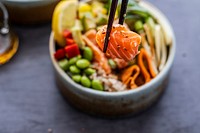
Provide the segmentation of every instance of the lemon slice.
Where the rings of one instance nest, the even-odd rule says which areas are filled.
[[[64,30],[68,29],[69,30],[75,25],[75,21],[77,16],[78,0],[66,0],[59,2],[59,3],[56,7],[53,14],[52,25],[52,29],[54,33],[54,37],[56,41],[57,41],[60,46],[65,46],[65,40],[62,34]]]

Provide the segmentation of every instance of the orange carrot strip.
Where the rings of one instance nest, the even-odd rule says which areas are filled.
[[[142,36],[142,45],[145,50],[148,54],[151,60],[153,69],[156,75],[158,74],[157,65],[158,67],[158,60],[156,59],[156,55],[154,54],[153,56],[151,53],[151,49],[147,42],[146,37],[147,36],[143,33],[139,34]]]
[[[135,82],[136,78],[138,77],[140,73],[140,68],[136,65],[134,65],[126,69],[122,72],[121,78],[122,82],[128,86],[132,89],[133,89],[138,87],[136,83]]]
[[[94,53],[94,60],[98,62],[103,69],[105,70],[106,74],[110,74],[111,72],[111,68],[108,63],[108,61],[103,52],[93,43],[92,44],[92,40],[91,42],[84,34],[83,39],[87,45],[91,48]]]
[[[150,81],[152,76],[153,79],[156,75],[156,73],[154,71],[151,60],[151,56],[150,58],[146,50],[142,48],[140,51],[140,53],[138,57],[138,64],[141,70],[141,72],[143,75],[146,83]],[[149,73],[146,67],[145,68],[144,60],[148,61],[147,62],[148,68],[150,72]]]

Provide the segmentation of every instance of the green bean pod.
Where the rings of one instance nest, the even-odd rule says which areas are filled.
[[[69,68],[69,61],[67,59],[63,59],[64,60],[60,60],[58,63],[61,68],[65,71],[67,71]]]
[[[76,66],[80,69],[85,69],[89,67],[90,66],[90,62],[88,60],[84,59],[81,59],[76,62]]]
[[[93,57],[93,51],[90,49],[92,48],[86,47],[83,49],[83,58],[88,60],[91,61],[92,61]]]
[[[77,68],[77,66],[73,65],[69,67],[70,72],[73,74],[80,74],[81,70],[80,72],[80,69]]]
[[[80,58],[81,60],[81,56],[80,55],[75,57],[74,57],[69,60],[69,64],[70,66],[76,64],[76,63]]]
[[[127,14],[132,14],[140,16],[144,18],[146,18],[150,16],[149,12],[145,9],[138,6],[131,6],[129,9],[128,7]]]
[[[104,89],[103,85],[102,84],[99,80],[93,80],[92,83],[92,88],[96,90],[103,91]]]
[[[81,75],[75,75],[73,76],[72,77],[72,78],[75,82],[80,83],[81,79]]]
[[[96,71],[97,70],[90,68],[88,68],[84,70],[84,73],[88,76],[89,76],[95,73]]]
[[[116,63],[111,59],[110,60],[109,58],[108,63],[112,69],[116,69],[117,67]]]

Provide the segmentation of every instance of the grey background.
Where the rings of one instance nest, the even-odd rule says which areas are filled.
[[[16,56],[7,64],[0,67],[0,133],[46,133],[49,128],[53,129],[55,133],[110,133],[167,133],[199,133],[200,125],[200,86],[200,72],[199,68],[200,64],[200,43],[199,45],[200,37],[200,15],[199,0],[149,0],[166,14],[173,25],[177,39],[177,50],[176,57],[172,71],[169,86],[166,91],[165,94],[155,106],[139,116],[121,119],[110,120],[87,115],[71,107],[63,98],[60,94],[55,84],[48,49],[48,41],[51,28],[51,24],[27,27],[28,26],[14,26],[14,30],[18,33],[20,40],[20,47]]]

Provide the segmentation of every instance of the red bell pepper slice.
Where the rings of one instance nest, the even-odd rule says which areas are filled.
[[[66,45],[70,45],[75,44],[75,41],[72,39],[66,38]]]
[[[65,58],[65,50],[64,49],[61,49],[57,50],[54,54],[55,59],[60,60]]]
[[[65,47],[65,52],[67,56],[69,59],[77,56],[80,55],[80,51],[78,45],[76,44],[71,44],[73,45],[69,45]]]
[[[63,33],[63,37],[66,38],[71,38],[72,40],[72,35],[71,31],[67,30],[64,30]]]

